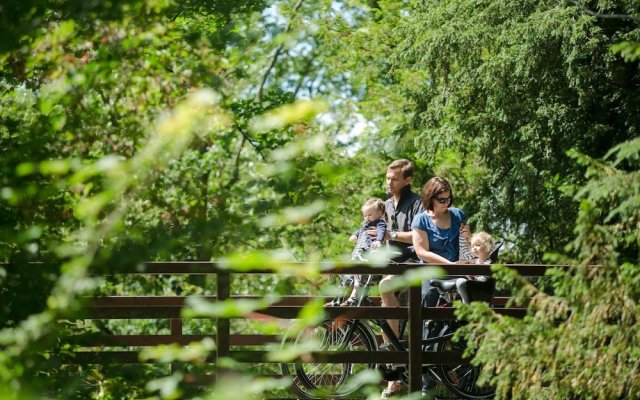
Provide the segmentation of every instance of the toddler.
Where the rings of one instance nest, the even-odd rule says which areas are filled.
[[[349,241],[356,244],[352,254],[352,261],[365,261],[363,256],[367,251],[375,250],[380,247],[381,243],[384,239],[386,228],[386,222],[384,221],[385,209],[384,202],[378,198],[373,198],[366,201],[362,208],[364,221],[360,228],[350,236]],[[367,233],[368,228],[376,227],[376,235],[375,239]]]
[[[479,232],[472,235],[470,241],[472,254],[475,258],[475,264],[491,264],[490,256],[495,246],[495,242],[491,235],[485,232]],[[490,278],[487,276],[473,276],[469,275],[465,278],[461,278],[457,279],[456,284],[457,289],[464,303],[467,303],[471,300],[467,289],[467,283],[469,280],[486,282]]]
[[[479,232],[471,235],[471,252],[474,257],[476,257],[475,264],[491,264],[490,256],[495,246],[495,242],[491,235],[485,232]]]
[[[371,198],[365,202],[362,208],[362,212],[364,220],[360,228],[349,237],[349,241],[356,244],[351,256],[351,261],[360,262],[364,262],[367,253],[378,249],[385,237],[386,223],[384,219],[385,211],[384,201],[378,198]],[[355,305],[357,302],[358,290],[361,286],[366,285],[370,279],[370,275],[344,275],[341,282],[341,286],[353,286],[353,290],[347,300],[343,302],[337,301],[330,302],[326,305]],[[366,232],[371,228],[376,228],[376,236],[372,237]]]

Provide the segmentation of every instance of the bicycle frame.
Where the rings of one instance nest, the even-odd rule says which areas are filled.
[[[409,351],[403,342],[393,330],[386,320],[371,320],[381,328],[384,334],[395,351]],[[431,345],[444,342],[452,338],[454,333],[449,323],[444,325],[437,336],[424,338],[422,339],[421,343],[423,351]],[[352,319],[348,325],[349,327],[342,341],[341,346],[345,348],[351,339],[355,326],[355,321],[361,321],[358,319]],[[357,307],[361,306],[364,301],[368,296],[369,285],[366,285],[361,288],[358,298]],[[445,292],[441,292],[441,295],[438,301],[438,307],[450,306],[451,304]],[[436,379],[440,379],[436,372],[431,370],[432,364],[423,364],[423,373],[428,371],[433,373]],[[367,323],[360,323],[364,326],[368,328]],[[451,332],[445,333],[448,329]]]
[[[354,389],[342,387],[348,375],[353,374],[352,363],[343,363],[333,377],[324,373],[323,369],[316,366],[304,367],[305,364],[295,364],[296,380],[291,390],[305,398],[348,398]],[[448,364],[436,363],[422,364],[422,374],[430,376],[434,381],[442,383],[455,393],[470,399],[488,399],[495,393],[491,387],[477,386],[478,368],[464,364]],[[370,323],[354,318],[337,324],[331,320],[324,321],[315,334],[321,335],[323,343],[325,338],[330,338],[326,343],[331,347],[348,352],[354,345],[372,352],[379,348]],[[436,321],[428,320],[420,327],[413,328],[422,330],[421,351],[448,351],[463,352],[466,346],[464,342],[453,342],[452,338],[459,324],[457,321]],[[409,352],[408,343],[403,340],[403,327],[397,335],[387,321],[372,319],[371,321],[380,327],[392,349],[401,352]],[[408,381],[408,364],[392,364],[388,363],[375,366],[383,375],[384,379],[389,381],[398,380]],[[452,292],[443,290],[438,287],[440,294],[437,307],[450,306],[452,301]],[[369,284],[356,290],[357,298],[354,306],[360,307],[368,296]],[[283,373],[290,377],[291,370],[286,364],[282,364]],[[328,304],[340,304],[343,298],[338,297]],[[373,364],[368,364],[365,368],[375,368]]]

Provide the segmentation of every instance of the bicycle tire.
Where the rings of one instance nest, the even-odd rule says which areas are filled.
[[[441,379],[446,386],[454,393],[467,399],[490,399],[494,397],[495,393],[495,388],[490,386],[479,386],[477,383],[481,368],[473,365],[439,365],[438,368]],[[451,337],[440,343],[438,351],[451,351],[463,353],[466,347],[464,339],[454,343]]]
[[[353,398],[352,396],[362,385],[361,383],[350,381],[349,377],[367,368],[372,370],[376,364],[354,363],[330,364],[326,363],[282,363],[281,368],[283,375],[294,378],[290,389],[297,396],[310,399],[333,398]],[[353,332],[350,339],[343,350],[350,351],[358,350],[367,351],[377,351],[377,342],[372,332],[358,320],[347,321],[343,324],[338,324],[334,321],[328,320],[316,327],[306,330],[293,339],[293,343],[299,343],[304,340],[315,339],[321,343],[320,351],[329,351],[338,349],[350,327],[353,326]]]

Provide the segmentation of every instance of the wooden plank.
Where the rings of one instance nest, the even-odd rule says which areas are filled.
[[[409,352],[387,351],[372,352],[368,351],[349,351],[347,352],[314,352],[306,354],[288,362],[293,363],[298,362],[323,364],[328,363],[382,363],[407,364],[409,360]],[[79,351],[64,358],[63,363],[68,364],[148,364],[154,363],[163,364],[163,362],[152,360],[142,362],[139,358],[139,352],[135,351]],[[454,365],[463,365],[468,364],[469,360],[462,358],[461,353],[447,352],[422,352],[421,357],[424,364],[435,365],[443,364]],[[281,363],[281,361],[270,359],[268,351],[244,351],[229,351],[228,356],[241,363]],[[207,362],[214,363],[216,359],[216,353],[212,352],[207,359]]]
[[[63,359],[63,363],[68,364],[132,364],[155,363],[155,361],[142,362],[139,358],[139,352],[131,351],[80,351],[67,356]]]
[[[410,352],[394,351],[350,351],[346,352],[311,352],[289,362],[318,363],[378,363],[409,364]],[[469,360],[462,357],[462,353],[458,352],[418,352],[420,355],[424,364],[435,365],[443,364],[445,365],[458,364],[465,365],[469,363]],[[235,361],[246,363],[280,363],[280,361],[275,361],[268,358],[269,351],[231,351],[230,355]],[[416,381],[421,383],[421,372],[419,368],[417,374],[420,378]]]
[[[93,298],[87,300],[87,305],[92,308],[103,307],[137,307],[144,306],[151,307],[162,306],[179,307],[184,306],[186,299],[190,296],[105,296],[101,297]],[[283,296],[280,300],[274,303],[273,306],[304,306],[307,302],[321,298],[325,302],[331,301],[332,297],[312,296]],[[265,296],[230,296],[231,299],[262,300]],[[376,306],[380,306],[380,297],[374,296],[368,299]],[[200,296],[206,301],[213,302],[217,301],[217,296]]]
[[[200,341],[206,338],[210,338],[216,341],[216,335],[143,335],[78,335],[65,338],[65,343],[68,343],[84,347],[117,346],[134,346],[138,347],[174,344],[187,345],[191,343]],[[276,335],[230,335],[230,346],[256,346],[281,342],[281,338]]]
[[[149,307],[129,306],[122,308],[99,307],[87,306],[85,319],[168,319],[181,318],[181,307]],[[336,319],[406,319],[408,307],[328,307],[323,310],[327,318]],[[296,319],[301,308],[297,306],[273,306],[252,313],[248,316],[238,317],[257,320],[273,317],[284,319]],[[422,313],[423,319],[442,320],[448,320],[455,319],[454,308],[423,308]],[[523,317],[526,313],[526,308],[494,308],[495,313],[517,317]]]
[[[88,301],[87,307],[92,309],[99,308],[115,308],[138,307],[144,306],[149,307],[183,307],[188,296],[106,296],[89,300]],[[277,302],[273,304],[274,307],[291,306],[303,306],[309,301],[317,299],[319,297],[311,296],[284,296]],[[495,296],[491,304],[498,306],[503,306],[512,298],[505,296]],[[262,296],[230,296],[231,299],[236,299],[259,300],[265,298]],[[380,297],[369,297],[375,307],[380,305]],[[217,296],[203,296],[202,298],[207,301],[213,302],[217,301]],[[328,302],[331,298],[325,297],[323,301]]]
[[[95,307],[90,305],[86,307],[86,314],[85,318],[90,319],[166,319],[181,318],[181,306],[137,306],[129,305],[125,307],[116,307],[114,308],[105,306]],[[350,319],[354,318],[387,319],[406,319],[407,307],[381,307],[372,306],[368,307],[328,307],[324,309],[327,318]],[[300,306],[272,306],[261,310],[254,312],[249,316],[237,317],[240,318],[248,318],[258,320],[263,318],[267,319],[273,317],[285,319],[293,319],[297,318],[301,308]],[[201,318],[210,318],[208,317],[198,317]]]
[[[129,266],[112,271],[115,274],[215,274],[220,272],[251,274],[278,273],[287,275],[286,269],[279,268],[275,270],[257,264],[248,269],[236,270],[230,269],[216,262],[202,261],[177,261],[173,262],[149,262],[141,266]],[[480,275],[490,275],[490,266],[486,265],[464,264],[450,264],[442,265],[432,264],[428,265],[415,263],[392,264],[381,267],[375,267],[370,265],[353,263],[328,263],[319,266],[321,274],[401,274],[409,270],[432,267],[436,266],[442,268],[448,275],[465,275],[469,274]],[[526,276],[542,276],[547,268],[566,268],[570,266],[562,265],[520,264],[503,264],[507,267],[511,268]],[[298,271],[302,268],[308,268],[317,264],[301,262],[297,263],[286,263],[287,269],[291,271]]]

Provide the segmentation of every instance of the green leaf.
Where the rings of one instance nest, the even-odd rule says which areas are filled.
[[[249,126],[252,133],[262,133],[283,128],[296,122],[307,121],[314,117],[318,114],[326,110],[327,106],[325,102],[317,100],[300,100],[290,105],[283,106],[262,115],[254,118],[250,121]]]

